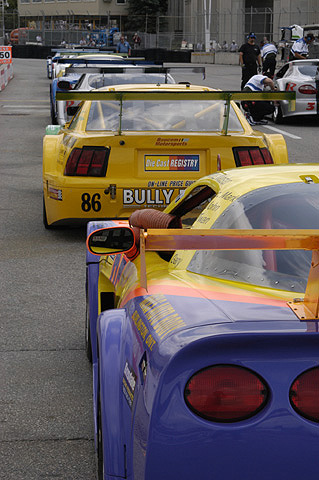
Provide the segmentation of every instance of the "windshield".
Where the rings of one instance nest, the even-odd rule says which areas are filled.
[[[137,100],[135,101],[123,101],[121,124],[121,130],[146,131],[183,131],[188,132],[192,131],[211,132],[211,131],[220,132],[223,126],[225,103],[221,101],[177,100],[171,101],[165,101]],[[120,128],[120,102],[114,101],[102,101],[98,102],[94,101],[91,105],[86,130],[107,130],[118,131]],[[234,110],[231,105],[229,118],[228,131],[242,132],[243,128]]]
[[[311,256],[311,251],[294,250],[278,251],[245,250],[241,251],[196,251],[188,267],[189,271],[203,275],[278,289],[300,292],[305,292],[310,266]],[[211,228],[256,229],[319,229],[319,184],[310,184],[298,183],[296,184],[287,184],[264,187],[244,195],[233,202],[217,220]]]

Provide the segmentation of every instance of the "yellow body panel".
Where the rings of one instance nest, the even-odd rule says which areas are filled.
[[[217,155],[221,157],[221,165],[223,169],[236,167],[232,148],[250,146],[269,149],[275,163],[288,163],[288,158],[285,140],[281,135],[268,135],[252,129],[236,105],[232,105],[242,126],[242,132],[230,132],[226,136],[222,132],[156,131],[142,132],[137,131],[119,133],[110,131],[85,131],[91,101],[85,101],[76,122],[70,126],[66,125],[57,135],[48,135],[44,136],[43,161],[43,181],[44,203],[48,225],[69,224],[104,218],[128,218],[132,212],[138,208],[153,208],[164,209],[190,185],[196,180],[217,170]],[[85,146],[102,146],[111,149],[105,177],[64,176],[64,171],[67,160],[73,148],[81,148]],[[163,85],[157,90],[185,91],[185,85]],[[190,91],[208,92],[208,87],[193,86]],[[133,91],[137,86],[130,87],[126,85],[124,89]]]

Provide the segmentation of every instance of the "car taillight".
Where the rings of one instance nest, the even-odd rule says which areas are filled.
[[[301,85],[298,89],[298,90],[301,94],[305,94],[316,95],[317,91],[317,89],[311,85],[307,84],[303,85]]]
[[[98,147],[93,147],[74,148],[71,153],[67,161],[64,173],[64,175],[69,176],[93,176],[100,177],[105,176],[108,164],[108,160],[110,152],[110,149],[105,147]]]
[[[291,405],[297,413],[306,418],[315,422],[319,422],[319,366],[306,371],[297,377],[291,386],[289,394]]]
[[[233,150],[236,166],[236,167],[245,166],[265,164],[273,164],[273,160],[271,155],[269,151],[266,147],[261,148],[257,147],[234,147]]]
[[[217,365],[209,367],[194,374],[187,383],[184,393],[184,397],[187,405],[195,414],[206,419],[217,422],[234,422],[243,420],[251,417],[261,410],[267,402],[269,394],[269,388],[261,377],[254,372],[246,368],[233,365]]]

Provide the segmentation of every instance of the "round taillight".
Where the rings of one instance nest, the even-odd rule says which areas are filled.
[[[301,94],[305,94],[316,95],[317,91],[316,88],[311,85],[307,84],[303,85],[301,85],[298,89],[298,90]]]
[[[314,367],[298,376],[291,386],[289,394],[291,405],[297,413],[306,418],[315,422],[319,422],[319,367]]]
[[[246,368],[234,365],[216,365],[201,370],[193,375],[187,383],[184,393],[184,397],[187,405],[194,413],[206,419],[217,422],[234,422],[243,420],[251,417],[261,410],[267,402],[269,394],[269,390],[264,380],[254,372]]]

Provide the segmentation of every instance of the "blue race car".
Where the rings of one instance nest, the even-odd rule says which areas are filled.
[[[319,165],[265,165],[217,172],[194,183],[163,212],[152,209],[135,211],[128,221],[102,221],[88,223],[86,344],[88,357],[93,361],[93,391],[95,436],[99,479],[164,480],[201,478],[215,480],[268,480],[272,478],[283,480],[318,480],[319,398]]]

